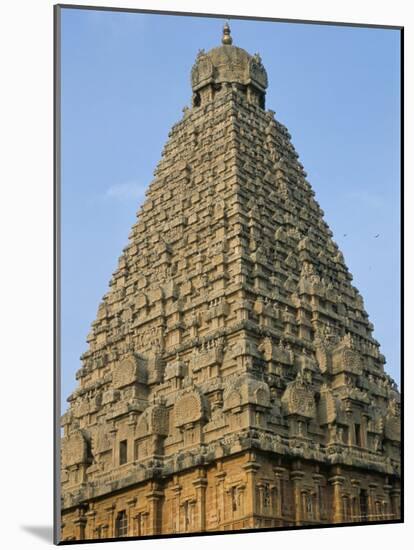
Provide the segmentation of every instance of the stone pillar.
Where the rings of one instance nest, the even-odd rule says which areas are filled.
[[[248,320],[249,316],[249,309],[246,301],[244,300],[240,300],[240,301],[235,303],[234,306],[234,310],[237,316],[237,321],[239,321]]]
[[[295,521],[296,525],[300,525],[303,519],[302,500],[302,480],[304,476],[304,471],[297,469],[290,472],[290,478],[293,483],[293,491],[294,513]]]
[[[148,504],[149,519],[148,532],[147,534],[151,535],[160,534],[161,532],[161,501],[163,497],[163,491],[161,491],[156,483],[151,483],[150,491],[146,495],[146,497]]]
[[[248,519],[249,527],[255,527],[255,514],[257,509],[256,496],[256,474],[260,467],[260,465],[255,461],[255,457],[254,453],[249,453],[249,460],[243,467],[246,473],[246,489],[245,510],[245,514]]]
[[[351,520],[354,521],[360,521],[360,514],[361,516],[360,506],[359,502],[360,484],[359,480],[355,479],[351,479],[351,484],[353,489],[352,493],[351,512]]]
[[[361,415],[360,438],[361,436],[361,446],[364,448],[368,448],[367,429],[369,419],[370,418],[365,415]]]
[[[118,431],[116,427],[114,422],[111,423],[111,427],[109,430],[109,439],[111,443],[112,451],[112,467],[115,468],[118,466],[118,453],[117,438],[116,436]]]
[[[96,511],[92,509],[87,512],[86,513],[85,515],[87,519],[87,524],[88,528],[87,539],[94,539],[95,537],[95,523]]]
[[[349,495],[342,495],[342,517],[343,521],[348,522],[350,521],[350,514],[351,516],[350,510]]]
[[[239,517],[243,517],[245,514],[245,505],[246,497],[245,493],[246,489],[246,485],[245,484],[241,484],[238,488],[238,492],[240,500],[240,502]]]
[[[225,521],[225,499],[224,480],[226,476],[226,472],[220,470],[215,476],[217,481],[216,484],[216,499],[217,515],[218,523],[221,524]]]
[[[316,521],[320,521],[321,519],[321,510],[322,504],[320,501],[320,495],[321,493],[320,488],[321,482],[323,479],[323,475],[322,475],[318,473],[314,473],[312,476],[314,482],[315,488],[315,505],[314,516]]]
[[[198,519],[198,526],[197,531],[201,532],[206,530],[206,490],[208,483],[204,471],[200,471],[197,479],[193,481],[193,485],[196,490],[196,500]]]
[[[65,521],[64,523],[63,520],[60,525],[60,529],[61,529],[60,533],[61,539],[62,541],[67,540],[65,534],[65,530],[67,525]]]
[[[85,540],[85,530],[87,523],[87,518],[82,515],[77,518],[73,521],[73,523],[75,527],[75,539],[78,540]]]
[[[341,523],[343,520],[343,512],[342,493],[342,489],[345,479],[342,475],[335,475],[328,480],[331,484],[333,488],[333,496],[332,500],[333,508],[333,512],[332,523]]]
[[[102,524],[100,532],[100,537],[98,538],[107,538],[109,537],[108,533],[109,527],[108,523],[103,523],[105,524]]]
[[[173,494],[174,492],[173,502],[174,504],[173,509],[175,513],[175,517],[173,514],[172,521],[172,532],[176,532],[179,533],[180,531],[180,501],[181,487],[177,482],[172,488]]]
[[[379,519],[376,517],[377,511],[376,512],[375,498],[375,492],[378,486],[376,483],[369,483],[368,488],[368,520],[373,519]]]
[[[394,519],[390,514],[392,513],[391,500],[391,498],[390,493],[392,489],[392,485],[388,483],[388,479],[387,478],[386,482],[383,487],[385,498],[385,503],[383,503],[383,511],[384,519]]]
[[[134,497],[128,500],[127,501],[127,532],[128,536],[133,536],[136,534],[135,531],[135,525],[134,518],[135,516],[133,514],[135,505],[137,501],[137,497]]]
[[[111,505],[105,508],[106,513],[107,511],[108,517],[108,535],[107,533],[108,538],[113,537],[115,537],[114,513],[115,509],[115,503],[112,503]]]
[[[377,497],[377,500],[375,500],[375,520],[382,520],[383,518],[382,502],[381,499]]]
[[[282,483],[283,476],[286,470],[285,468],[279,467],[274,467],[273,470],[275,474],[276,479],[277,497],[277,501],[275,509],[275,513],[277,518],[282,518],[283,514],[283,505],[282,498],[283,490]]]
[[[400,489],[395,487],[395,488],[391,489],[390,493],[391,501],[391,506],[393,517],[392,519],[401,519],[401,514],[400,510],[401,504],[401,493]]]
[[[303,489],[302,488],[300,492],[301,494],[301,500],[302,520],[306,520],[310,519],[308,514],[307,507],[307,500],[308,494],[307,490]]]
[[[258,490],[258,498],[256,502],[256,513],[263,515],[264,511],[264,488],[263,484],[260,483],[255,486]]]
[[[133,531],[134,535],[139,536],[141,535],[140,530],[140,515],[139,513],[133,515],[132,518],[134,522],[134,524]]]

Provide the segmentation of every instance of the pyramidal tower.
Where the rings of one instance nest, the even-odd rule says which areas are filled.
[[[69,408],[62,418],[61,486],[62,492],[62,540],[69,540],[389,520],[400,519],[400,398],[394,381],[384,372],[384,360],[360,295],[328,227],[286,129],[264,105],[268,78],[260,57],[233,45],[229,27],[225,24],[221,45],[208,52],[200,51],[191,72],[192,106],[172,129],[141,209],[87,339],[88,347],[77,375],[78,387],[68,399]]]

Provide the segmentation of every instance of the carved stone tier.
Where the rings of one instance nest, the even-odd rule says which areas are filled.
[[[62,538],[66,540],[297,525],[341,523],[400,518],[400,396],[393,380],[388,376],[362,300],[329,229],[285,127],[263,106],[268,77],[259,57],[232,45],[229,27],[225,27],[222,46],[199,54],[192,71],[193,105],[172,128],[142,206],[92,326],[77,378],[79,383],[62,418]]]

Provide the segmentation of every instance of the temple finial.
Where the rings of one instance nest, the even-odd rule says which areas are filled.
[[[228,22],[226,22],[223,28],[222,44],[225,45],[231,45],[232,43],[232,38],[230,34],[230,28]]]

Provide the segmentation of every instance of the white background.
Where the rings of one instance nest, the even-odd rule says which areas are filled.
[[[5,548],[26,548],[51,545],[53,494],[52,402],[53,388],[53,265],[52,261],[53,229],[53,2],[49,0],[9,0],[2,3],[0,18],[0,131],[1,141],[0,234],[1,268],[0,273],[1,397],[1,428],[0,543]],[[414,19],[409,12],[412,1],[349,0],[345,1],[292,0],[288,2],[211,0],[207,2],[160,0],[79,2],[78,4],[203,12],[212,13],[397,25],[405,26],[406,59],[405,63],[406,125],[406,281],[406,311],[413,309],[413,290],[407,286],[414,278],[410,242],[413,228],[411,210],[413,203],[413,60],[412,56]],[[213,545],[218,548],[233,547],[246,548],[252,545],[318,548],[363,548],[366,544],[380,549],[411,546],[414,533],[412,523],[413,505],[412,432],[410,421],[413,417],[411,349],[408,317],[406,331],[407,338],[405,368],[406,524],[207,537],[115,543],[103,548],[128,548],[138,544],[145,549],[190,547],[195,544],[201,549]],[[81,547],[98,549],[100,543]]]

